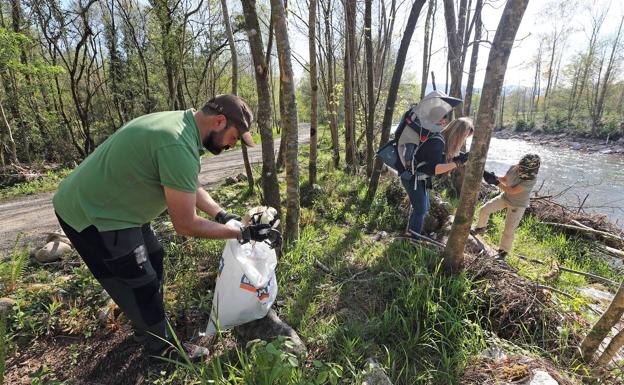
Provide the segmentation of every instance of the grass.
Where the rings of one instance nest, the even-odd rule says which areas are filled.
[[[32,195],[55,190],[58,186],[58,184],[72,171],[69,169],[64,169],[55,172],[49,171],[43,176],[31,181],[8,187],[4,187],[0,188],[0,201],[4,200],[13,199],[21,196]]]
[[[319,183],[323,191],[307,198],[301,213],[301,240],[284,250],[278,264],[279,314],[300,334],[310,352],[305,359],[288,354],[288,341],[254,342],[247,346],[234,346],[205,365],[186,363],[167,371],[149,371],[146,379],[153,384],[215,383],[230,384],[358,384],[362,382],[369,358],[374,358],[395,384],[458,384],[465,367],[495,339],[487,318],[489,304],[483,302],[484,283],[470,279],[467,273],[449,277],[440,271],[440,256],[433,250],[393,238],[405,227],[405,219],[397,208],[387,202],[383,192],[384,187],[395,180],[384,181],[369,211],[363,211],[360,204],[366,189],[366,179],[322,166],[329,164],[328,150],[319,149]],[[17,312],[8,325],[10,353],[38,338],[63,333],[89,336],[98,328],[96,310],[106,302],[101,289],[83,265],[70,270],[71,280],[58,279],[66,272],[44,269],[32,265],[26,267],[24,278],[12,295],[18,300]],[[223,241],[191,239],[175,236],[166,216],[154,224],[167,253],[165,260],[166,284],[165,308],[174,324],[191,323],[190,328],[204,328],[210,311],[216,271],[223,246]],[[555,232],[528,216],[517,232],[514,252],[613,278],[618,278],[604,263],[595,261],[591,251],[582,243]],[[554,310],[584,313],[587,300],[575,292],[576,286],[588,284],[583,277],[564,273],[552,281],[543,281],[548,267],[530,264],[512,256],[509,261],[522,275],[571,293],[577,298],[574,302],[560,297],[560,308]],[[248,191],[246,181],[211,191],[214,198],[232,211],[240,213],[257,204],[257,196]],[[548,357],[558,363],[556,355],[539,347],[540,338],[527,332],[523,337],[507,343],[521,351]],[[500,238],[504,217],[496,215],[485,237],[494,245]],[[27,286],[36,282],[54,282],[47,289],[37,291],[27,290]],[[568,343],[569,330],[561,329],[561,345]],[[383,230],[391,234],[377,241],[376,233]],[[302,176],[307,161],[301,157]],[[302,181],[302,192],[306,192],[307,181]],[[319,269],[319,264],[328,267],[330,272]],[[222,338],[232,340],[231,334],[225,333]]]

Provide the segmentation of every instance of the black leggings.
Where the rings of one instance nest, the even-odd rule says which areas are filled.
[[[160,350],[166,343],[159,338],[169,339],[163,303],[163,292],[162,288],[164,251],[151,229],[149,223],[139,227],[104,232],[100,232],[92,225],[79,232],[63,221],[57,212],[57,217],[62,228],[87,266],[94,276],[115,302],[131,321],[135,330],[141,333],[151,333],[148,337],[148,345],[151,350]]]

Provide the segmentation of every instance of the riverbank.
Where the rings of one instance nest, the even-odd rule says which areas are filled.
[[[548,134],[540,131],[528,132],[517,132],[510,129],[502,129],[504,130],[494,131],[493,137],[500,139],[518,139],[533,143],[559,148],[565,148],[577,151],[589,153],[612,154],[617,154],[624,157],[624,137],[614,140],[608,140],[596,138],[589,138],[569,133],[560,133]]]

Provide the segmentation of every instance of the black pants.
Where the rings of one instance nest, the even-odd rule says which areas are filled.
[[[79,233],[66,223],[57,215],[60,225],[91,272],[114,301],[131,321],[137,333],[148,333],[148,347],[155,351],[162,349],[166,344],[162,339],[169,340],[163,303],[163,290],[162,286],[164,249],[156,238],[148,223],[140,227],[111,231],[99,232],[93,224]]]

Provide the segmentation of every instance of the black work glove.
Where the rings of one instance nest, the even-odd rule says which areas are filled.
[[[264,241],[268,239],[272,232],[272,226],[268,224],[257,224],[255,225],[250,225],[241,227],[241,236],[239,242],[242,244],[246,243],[250,241]]]
[[[500,183],[498,177],[492,172],[484,171],[483,176],[483,177],[486,182],[487,183],[491,185],[497,185]]]
[[[457,165],[466,163],[467,161],[469,156],[469,152],[463,153],[465,152],[460,152],[460,154],[452,158],[452,161],[456,163]]]
[[[241,217],[240,216],[235,214],[231,214],[224,210],[221,210],[215,217],[215,219],[218,223],[225,224],[229,221],[233,219],[238,220],[236,221],[241,221]]]

